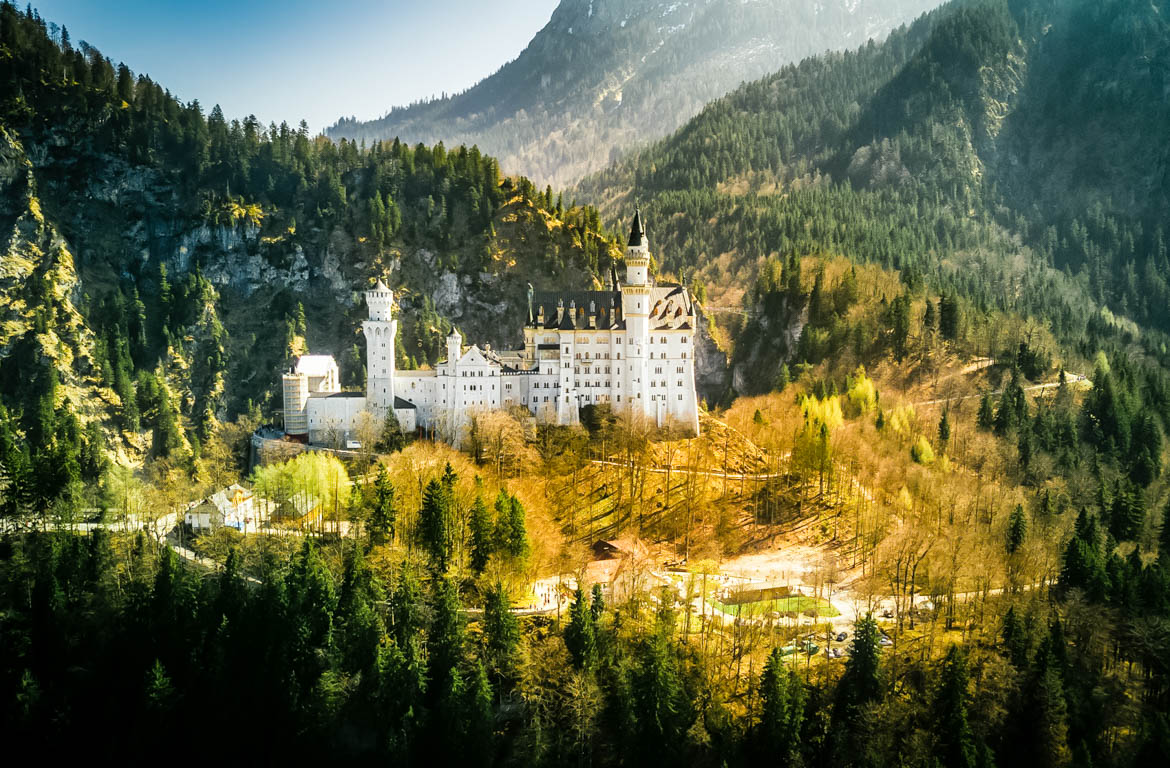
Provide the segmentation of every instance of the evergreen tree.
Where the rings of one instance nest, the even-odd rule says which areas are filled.
[[[418,519],[418,535],[421,543],[428,556],[432,570],[437,574],[444,574],[449,566],[450,552],[450,542],[448,528],[448,496],[439,480],[432,479],[425,488]]]
[[[1042,650],[1037,656],[1025,699],[1023,721],[1027,725],[1024,730],[1024,763],[1044,768],[1064,768],[1071,764],[1071,753],[1068,742],[1068,710],[1060,670],[1049,650]]]
[[[592,598],[590,607],[595,629],[596,630],[603,614],[605,610],[605,602],[601,583],[595,583],[592,587]]]
[[[891,330],[891,347],[896,360],[901,362],[907,354],[911,327],[911,299],[909,293],[904,293],[892,301],[890,305],[889,321]]]
[[[940,335],[945,339],[951,341],[957,340],[959,328],[959,309],[957,300],[953,295],[943,294],[939,300],[939,327]]]
[[[489,512],[483,500],[482,495],[478,494],[473,503],[469,522],[470,542],[470,566],[475,574],[482,574],[490,559],[493,552],[493,544],[494,526]]]
[[[428,678],[432,684],[441,689],[445,681],[449,681],[452,673],[457,673],[464,660],[464,619],[456,585],[451,579],[441,578],[435,581],[431,624],[427,636],[428,666]]]
[[[835,753],[841,761],[850,764],[864,763],[871,747],[864,741],[865,727],[862,718],[865,707],[882,699],[884,687],[880,666],[879,632],[876,621],[869,614],[855,624],[849,655],[844,672],[838,683],[832,714],[832,729]]]
[[[375,546],[392,543],[394,539],[397,514],[395,506],[395,491],[384,466],[380,464],[374,485],[374,492],[368,527],[369,542],[370,546]]]
[[[681,765],[686,741],[685,736],[695,717],[692,701],[686,692],[679,674],[677,657],[668,634],[660,625],[640,646],[636,666],[631,675],[630,688],[634,726],[630,733],[632,751],[644,765],[654,764]]]
[[[1022,670],[1027,667],[1029,656],[1029,639],[1024,624],[1019,618],[1014,606],[1010,606],[1003,619],[1002,634],[1004,645],[1008,651],[1008,657],[1016,668]]]
[[[793,765],[801,750],[801,736],[804,719],[805,698],[803,682],[785,666],[783,654],[779,648],[773,648],[760,679],[759,690],[761,705],[761,712],[758,733],[760,756],[770,761],[776,761],[783,765]]]
[[[511,611],[511,602],[502,583],[497,582],[485,593],[483,626],[485,653],[485,658],[499,689],[505,680],[512,680],[516,673],[517,657],[520,641],[520,630],[517,618]]]
[[[484,664],[480,661],[476,661],[469,677],[463,709],[466,719],[465,737],[461,744],[465,764],[475,766],[487,766],[493,762],[494,714],[492,703],[492,690]]]
[[[976,421],[979,428],[985,430],[990,430],[994,427],[995,421],[995,417],[992,402],[991,394],[985,392],[981,398]]]
[[[932,714],[935,741],[934,752],[939,765],[949,768],[977,768],[977,752],[973,733],[968,719],[969,685],[966,655],[958,646],[952,644],[943,663]]]
[[[1015,554],[1022,546],[1026,537],[1028,524],[1027,517],[1023,505],[1017,504],[1013,510],[1009,519],[1007,535],[1007,550],[1009,554]]]
[[[569,621],[564,631],[564,642],[577,669],[592,669],[596,662],[596,643],[594,618],[582,588],[578,583],[569,612]]]
[[[501,490],[495,503],[497,519],[495,537],[496,541],[495,550],[512,559],[521,559],[527,555],[528,547],[524,509],[518,498]]]
[[[406,440],[393,407],[387,407],[386,415],[378,446],[381,451],[388,452],[395,452],[400,450],[405,446]]]

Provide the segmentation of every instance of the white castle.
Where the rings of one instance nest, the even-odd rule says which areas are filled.
[[[577,423],[582,406],[608,404],[617,412],[634,415],[662,426],[672,423],[691,434],[698,434],[698,408],[694,371],[696,313],[689,293],[684,286],[652,282],[649,275],[650,252],[640,213],[636,211],[627,245],[625,282],[619,285],[616,270],[610,270],[610,290],[535,293],[529,285],[523,349],[495,352],[488,345],[465,348],[457,330],[446,337],[447,357],[430,370],[396,370],[395,357],[397,326],[392,292],[381,280],[365,294],[370,318],[362,324],[367,346],[366,394],[341,392],[336,361],[331,356],[305,355],[283,379],[285,432],[313,443],[353,441],[358,424],[370,414],[381,423],[392,407],[404,432],[424,428],[457,445],[466,426],[476,411],[524,408],[540,421],[566,425]]]

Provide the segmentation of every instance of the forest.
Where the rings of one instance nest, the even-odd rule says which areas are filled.
[[[27,11],[0,2],[0,58],[14,75],[0,83],[0,220],[4,225],[0,353],[0,735],[52,760],[111,755],[139,763],[181,748],[216,759],[376,764],[1031,767],[1149,766],[1170,762],[1170,486],[1165,435],[1170,428],[1163,179],[1136,160],[1166,108],[1153,86],[1167,49],[1161,3],[972,0],[949,4],[876,44],[807,60],[719,99],[678,133],[565,194],[510,176],[474,148],[338,141],[202,112]],[[259,260],[284,280],[307,250],[317,284],[390,272],[406,307],[400,365],[433,365],[454,321],[424,288],[440,274],[479,279],[500,296],[523,280],[576,280],[608,271],[621,249],[601,220],[635,193],[644,204],[658,275],[686,278],[731,360],[729,392],[703,406],[698,438],[593,406],[570,428],[505,411],[474,414],[457,449],[385,425],[362,449],[336,455],[273,439],[282,454],[254,454],[255,430],[274,420],[278,371],[306,350],[335,349],[347,386],[364,378],[351,285],[322,300],[292,286],[261,298],[222,278],[222,257]],[[256,496],[254,527],[196,530],[184,515],[234,483]],[[1108,128],[1116,139],[1084,153],[1086,136]],[[1050,199],[1054,160],[1072,180]],[[131,184],[115,196],[101,185],[107,174]],[[1127,89],[1094,88],[1112,72]],[[1147,68],[1117,51],[1146,51]]]

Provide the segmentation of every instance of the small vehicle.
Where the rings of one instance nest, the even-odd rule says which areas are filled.
[[[836,635],[835,640],[838,642],[845,642],[847,638],[847,632],[842,631]]]
[[[893,618],[893,614],[892,610],[887,608],[888,609],[884,609],[881,613],[881,617],[889,619]]]
[[[894,644],[891,638],[886,635],[882,635],[879,639],[879,646],[884,647],[889,647]]]

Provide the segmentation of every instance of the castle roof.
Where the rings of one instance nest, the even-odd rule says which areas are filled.
[[[303,355],[298,360],[296,367],[295,372],[299,374],[304,374],[311,377],[317,377],[326,376],[332,370],[336,369],[336,363],[333,357],[329,355]]]
[[[581,330],[585,329],[618,330],[626,328],[622,311],[622,298],[620,290],[604,290],[600,291],[544,291],[533,293],[533,326],[548,330]]]
[[[661,330],[688,330],[694,327],[695,314],[694,306],[688,291],[680,285],[659,284],[652,289],[650,298],[649,327],[652,331]]]
[[[642,220],[640,213],[640,209],[636,209],[628,242],[629,247],[640,247],[644,245],[648,245]]]

